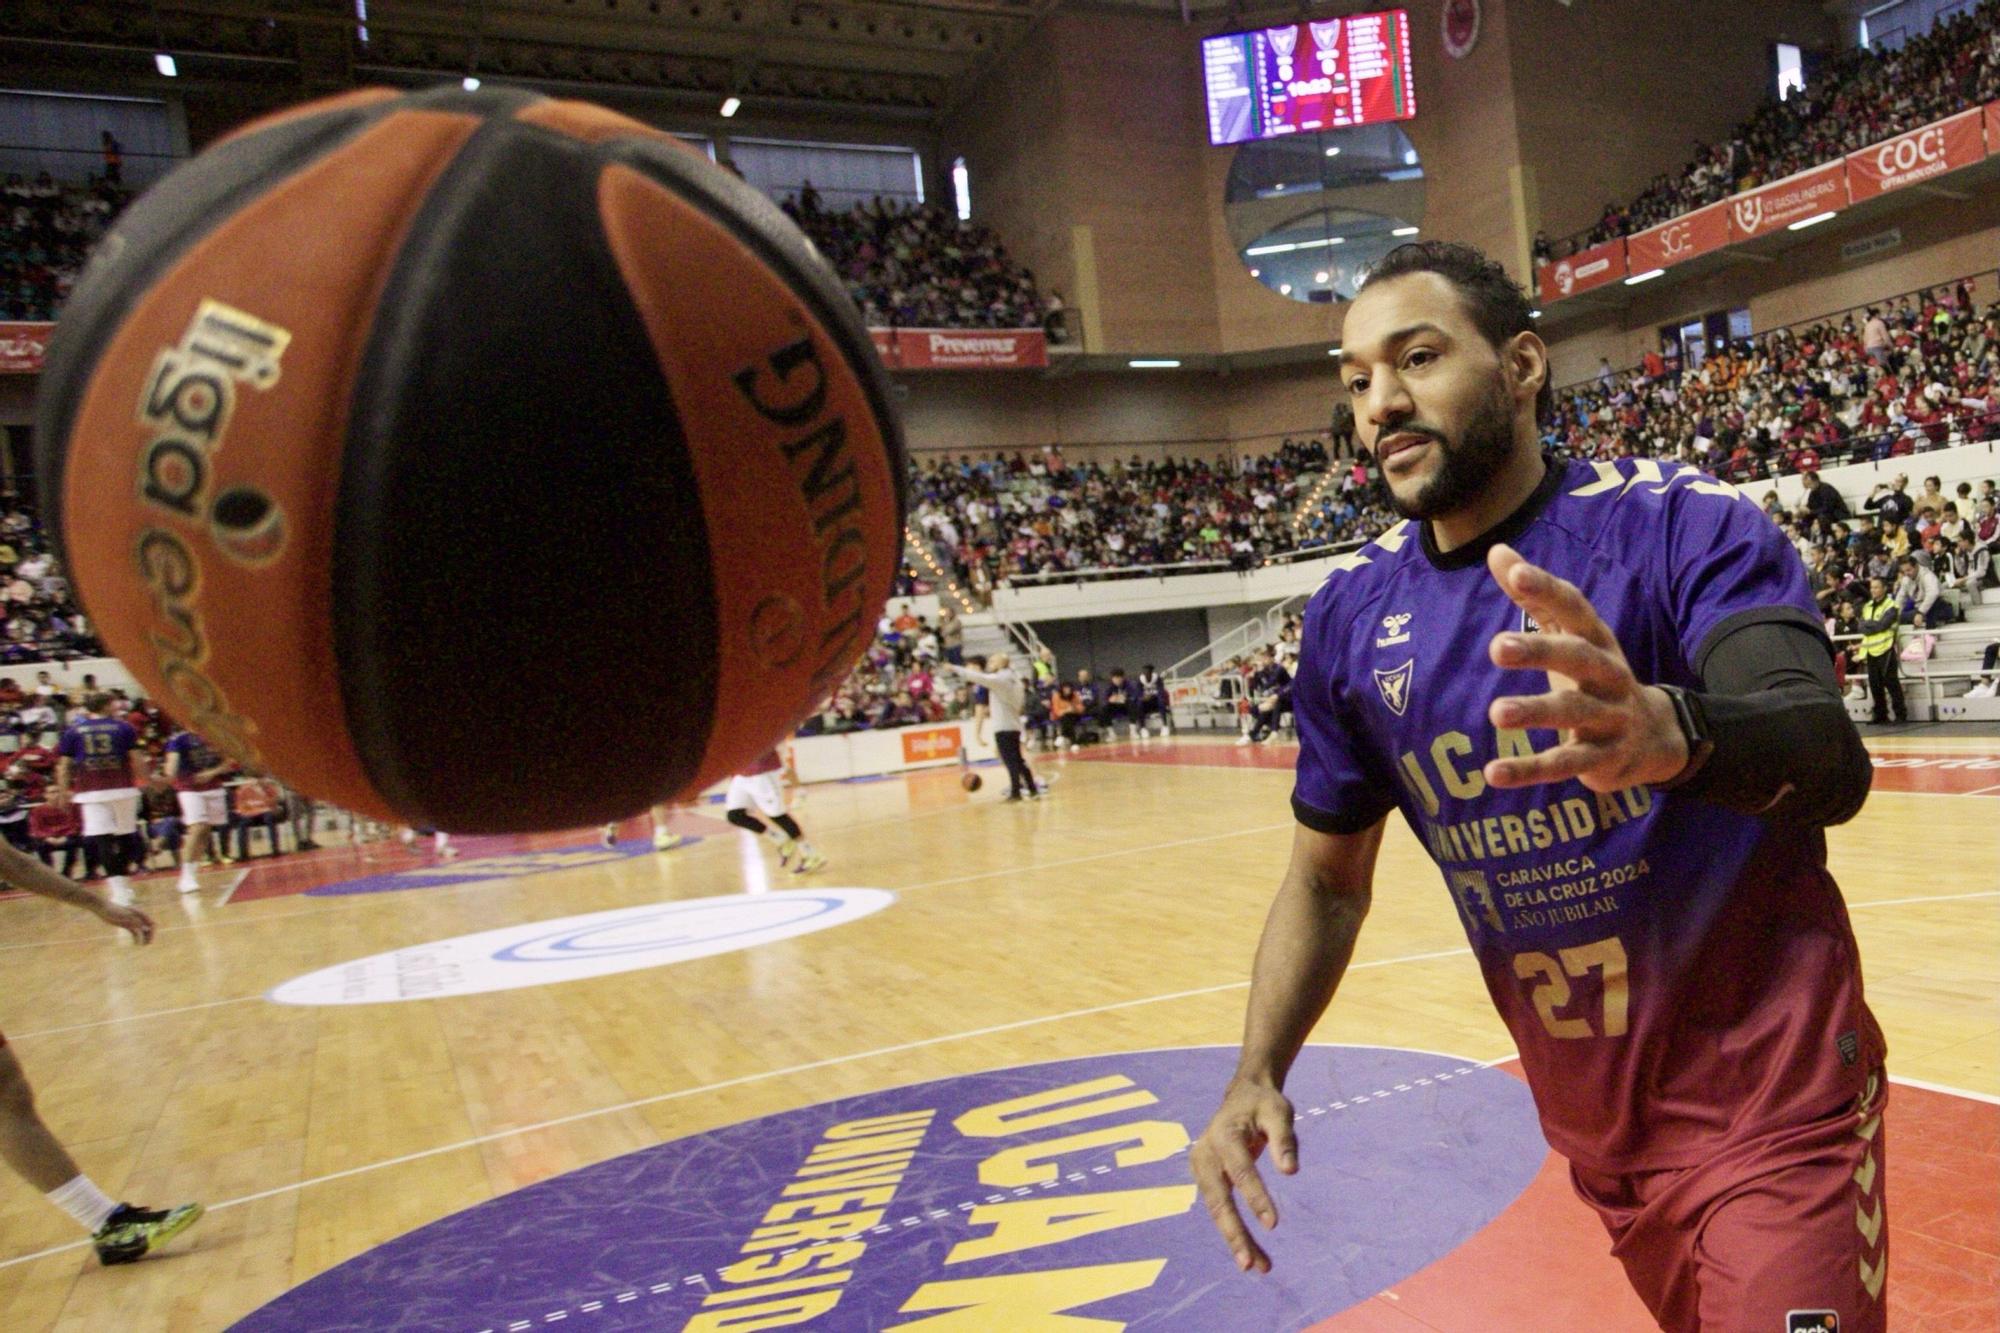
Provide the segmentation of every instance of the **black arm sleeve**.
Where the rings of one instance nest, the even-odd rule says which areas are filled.
[[[1699,697],[1715,749],[1706,764],[1679,792],[1731,809],[1789,823],[1822,826],[1844,823],[1859,811],[1872,784],[1872,763],[1842,700],[1825,637],[1795,620],[1753,622],[1731,631],[1705,651],[1702,668],[1704,691]]]

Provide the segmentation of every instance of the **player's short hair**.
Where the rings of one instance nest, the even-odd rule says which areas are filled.
[[[1417,273],[1437,273],[1456,287],[1478,329],[1495,349],[1519,333],[1533,331],[1532,304],[1528,296],[1499,263],[1473,246],[1443,241],[1415,241],[1393,248],[1373,269],[1361,289],[1389,279]],[[1547,421],[1553,410],[1552,379],[1547,373],[1536,397],[1537,422]]]
[[[105,711],[112,701],[107,693],[100,691],[95,691],[86,695],[83,700],[83,706],[88,712],[97,713]]]

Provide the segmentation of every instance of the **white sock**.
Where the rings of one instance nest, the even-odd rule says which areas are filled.
[[[789,834],[774,824],[766,824],[765,834],[782,847],[788,845],[793,841]]]
[[[444,831],[439,831],[434,834],[434,848],[439,851],[446,849],[450,844],[450,835]]]
[[[96,1233],[120,1205],[111,1199],[86,1175],[79,1174],[75,1178],[47,1194],[48,1200],[71,1216],[89,1233]]]

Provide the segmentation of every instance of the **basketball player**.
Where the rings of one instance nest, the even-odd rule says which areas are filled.
[[[1259,944],[1238,1071],[1190,1160],[1210,1212],[1245,1271],[1270,1268],[1236,1210],[1236,1191],[1267,1228],[1278,1214],[1253,1162],[1268,1146],[1282,1174],[1298,1170],[1285,1073],[1336,991],[1367,910],[1385,816],[1397,807],[1442,870],[1495,1004],[1515,1040],[1549,1142],[1569,1160],[1574,1189],[1599,1215],[1632,1284],[1661,1327],[1679,1333],[1824,1328],[1877,1333],[1884,1328],[1884,1040],[1864,1001],[1855,941],[1825,858],[1824,828],[1852,817],[1867,796],[1871,765],[1839,698],[1830,650],[1798,556],[1758,507],[1699,472],[1649,461],[1560,463],[1539,452],[1537,418],[1550,402],[1548,359],[1523,296],[1499,266],[1469,248],[1428,241],[1391,251],[1348,310],[1339,372],[1403,521],[1342,562],[1309,604],[1294,699],[1300,736],[1294,852]]]
[[[195,869],[204,857],[214,828],[227,828],[229,820],[227,795],[222,780],[237,769],[233,762],[212,748],[199,734],[184,729],[176,732],[166,744],[166,775],[173,781],[182,820],[186,827],[181,852],[181,867],[177,887],[182,894],[200,891]]]
[[[110,700],[108,694],[94,692],[84,697],[84,715],[65,731],[59,744],[56,782],[52,798],[59,806],[74,799],[82,814],[82,837],[86,850],[104,870],[113,903],[131,906],[133,895],[128,873],[132,834],[136,833],[144,759],[135,730],[125,721],[107,716]]]
[[[670,804],[663,803],[652,807],[649,812],[652,829],[652,844],[655,852],[666,852],[693,840],[687,836],[674,833],[668,825],[676,807]],[[619,822],[612,822],[604,825],[601,831],[601,843],[607,849],[615,846],[618,840]]]
[[[745,773],[732,777],[725,801],[727,822],[753,833],[767,836],[777,843],[781,865],[789,864],[794,875],[822,869],[827,858],[805,839],[801,827],[787,811],[785,799],[778,777],[783,762],[774,748],[767,752]],[[769,821],[768,825],[748,811],[753,803]],[[798,860],[793,865],[790,860],[796,852]]]
[[[939,670],[953,672],[987,690],[994,724],[994,742],[1010,777],[1008,801],[1039,800],[1041,792],[1022,752],[1021,739],[1023,706],[1027,688],[1021,678],[1009,670],[1010,660],[1006,653],[995,653],[988,658],[986,671],[946,663]]]
[[[81,1169],[40,1118],[25,1071],[0,1034],[0,1156],[20,1176],[70,1216],[88,1233],[101,1265],[133,1262],[193,1225],[204,1209],[195,1202],[160,1211],[112,1201]],[[67,879],[9,845],[0,845],[0,883],[92,912],[110,926],[128,931],[139,944],[150,943],[156,926],[142,911],[106,900]]]

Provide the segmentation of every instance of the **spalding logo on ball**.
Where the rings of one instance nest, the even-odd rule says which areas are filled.
[[[105,642],[172,713],[233,757],[355,811],[471,833],[570,827],[616,818],[735,772],[786,734],[848,671],[871,637],[900,557],[905,456],[882,369],[846,292],[809,243],[767,199],[669,136],[598,108],[508,90],[404,95],[373,89],[305,106],[248,127],[174,172],[125,212],[74,292],[52,340],[38,406],[37,450],[51,527]]]

